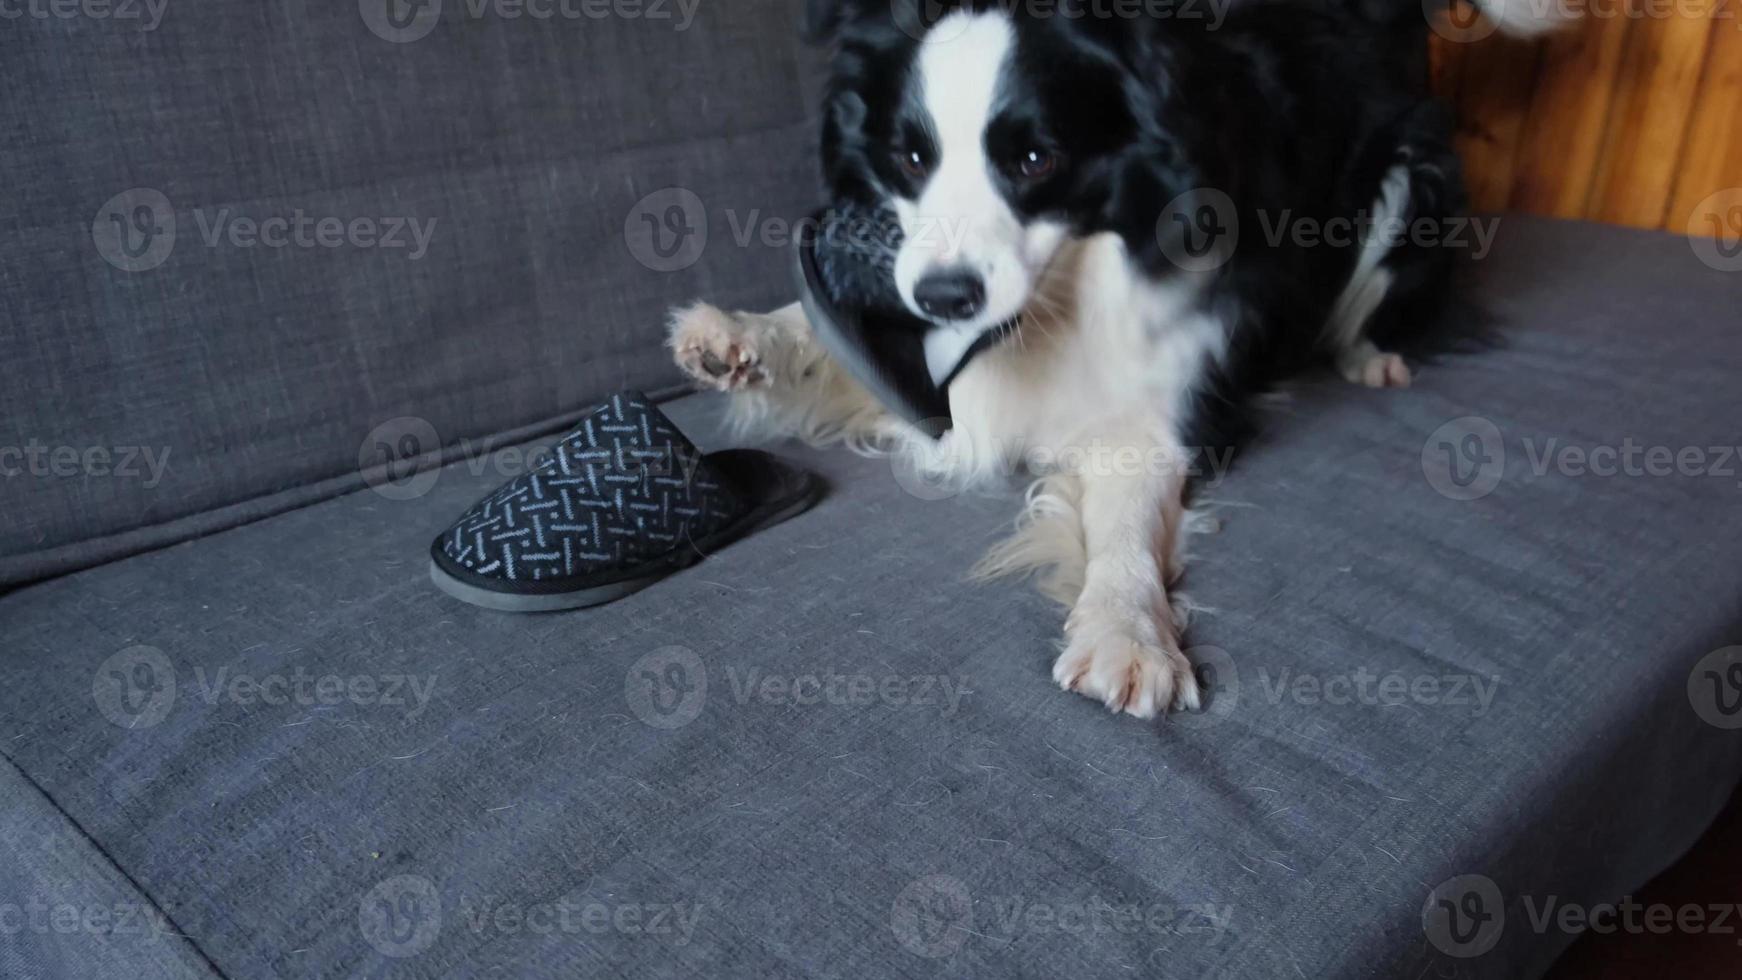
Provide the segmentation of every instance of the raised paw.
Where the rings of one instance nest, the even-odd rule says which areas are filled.
[[[1339,366],[1344,377],[1351,382],[1375,388],[1404,388],[1410,385],[1412,378],[1410,370],[1401,355],[1374,350],[1343,358]]]
[[[1197,680],[1187,659],[1170,638],[1155,643],[1140,639],[1124,628],[1090,633],[1072,630],[1066,648],[1054,663],[1053,677],[1060,686],[1103,702],[1110,710],[1148,719],[1170,709],[1198,710],[1201,704]]]
[[[672,350],[676,362],[699,386],[731,392],[766,386],[768,379],[756,337],[741,319],[704,302],[672,312],[670,318],[668,344]]]

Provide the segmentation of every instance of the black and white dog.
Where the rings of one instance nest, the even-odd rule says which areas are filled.
[[[935,0],[810,0],[810,30],[835,45],[831,80],[823,100],[822,164],[835,201],[894,213],[902,231],[893,267],[900,298],[917,317],[974,332],[1013,320],[1018,325],[1000,344],[969,362],[948,389],[954,427],[937,443],[889,415],[816,346],[798,303],[768,314],[727,313],[702,303],[673,313],[670,341],[679,365],[704,385],[735,392],[734,415],[745,428],[892,450],[966,485],[1039,469],[1018,534],[981,563],[982,573],[1039,571],[1044,589],[1071,607],[1053,677],[1060,685],[1140,717],[1199,704],[1199,687],[1179,642],[1188,604],[1170,595],[1196,515],[1187,508],[1187,477],[1195,451],[1234,444],[1249,430],[1251,397],[1283,378],[1328,360],[1349,380],[1378,387],[1407,386],[1411,373],[1397,351],[1432,321],[1454,254],[1414,233],[1454,215],[1463,199],[1446,116],[1426,95],[1426,19],[1415,0],[1240,0],[1214,19],[1167,0],[1000,0],[940,4]],[[1526,0],[1491,0],[1486,13],[1517,34],[1551,25],[1503,10]],[[1359,221],[1366,234],[1331,236]]]

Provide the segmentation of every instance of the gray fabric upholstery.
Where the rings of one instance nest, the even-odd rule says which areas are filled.
[[[104,977],[128,977],[143,980],[206,980],[217,976],[193,945],[177,934],[166,916],[122,874],[101,849],[12,765],[0,762],[0,907],[0,976],[33,980],[86,980]]]
[[[677,380],[660,350],[663,308],[700,293],[743,304],[766,302],[785,281],[785,253],[760,233],[813,207],[817,189],[793,0],[532,4],[558,17],[503,16],[520,4],[449,0],[426,36],[400,44],[373,33],[366,18],[401,0],[166,6],[154,2],[100,5],[143,17],[9,17],[0,36],[0,171],[6,175],[0,253],[0,586],[73,569],[238,523],[363,485],[357,468],[377,425],[411,415],[445,447],[522,427],[550,431],[587,403],[628,384],[656,390]],[[114,265],[113,214],[130,224],[140,187],[161,193],[162,263],[133,271]],[[695,235],[667,262],[647,248],[643,209],[662,222],[675,197],[645,197],[669,186],[689,189]],[[308,221],[287,247],[266,247],[247,224],[300,215]],[[345,221],[344,235],[320,232],[321,218]]]
[[[834,493],[816,508],[624,602],[572,615],[512,617],[454,604],[424,579],[428,538],[516,468],[505,461],[449,466],[422,496],[396,501],[370,490],[0,596],[0,750],[228,976],[813,976],[1513,977],[1537,975],[1573,937],[1531,924],[1543,901],[1609,902],[1639,885],[1692,842],[1742,775],[1740,736],[1702,721],[1688,693],[1696,662],[1742,637],[1737,475],[1597,476],[1531,464],[1548,439],[1578,446],[1734,446],[1742,410],[1732,279],[1700,266],[1681,239],[1512,218],[1482,271],[1482,295],[1516,326],[1508,348],[1430,367],[1403,393],[1308,384],[1219,488],[1224,530],[1198,540],[1186,585],[1207,606],[1190,638],[1219,670],[1213,711],[1148,726],[1056,690],[1047,675],[1062,614],[1025,585],[969,585],[962,572],[1009,525],[1013,501],[994,495],[930,501],[907,493],[881,461],[781,447],[829,477]],[[1465,501],[1435,491],[1422,457],[1446,422],[1473,414],[1492,420],[1506,450],[1492,493]],[[1435,885],[1461,875],[1486,876],[1504,900],[1498,943],[1468,959],[1442,953],[1421,919]],[[375,685],[272,702],[233,684],[238,679],[333,677]],[[1350,697],[1336,682],[1364,671],[1409,682],[1411,695]],[[669,409],[706,446],[718,403],[697,397]]]

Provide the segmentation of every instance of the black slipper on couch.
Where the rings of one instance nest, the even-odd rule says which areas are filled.
[[[625,596],[704,558],[733,541],[804,511],[821,495],[822,481],[759,450],[726,450],[704,456],[642,393],[625,391],[594,409],[536,468],[483,499],[432,543],[430,577],[444,592],[469,603],[500,611],[529,612],[568,609],[603,603]]]

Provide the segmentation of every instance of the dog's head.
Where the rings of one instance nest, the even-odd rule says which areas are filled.
[[[807,27],[812,36],[836,44],[831,81],[825,100],[822,154],[826,180],[838,200],[888,208],[898,216],[903,234],[894,269],[897,288],[909,310],[936,323],[983,329],[1013,318],[1029,304],[1038,278],[1066,239],[1108,229],[1153,242],[1156,217],[1175,194],[1194,185],[1188,135],[1165,126],[1174,63],[1183,55],[1163,38],[1128,19],[1041,16],[1018,3],[941,3],[937,0],[810,0]]]

